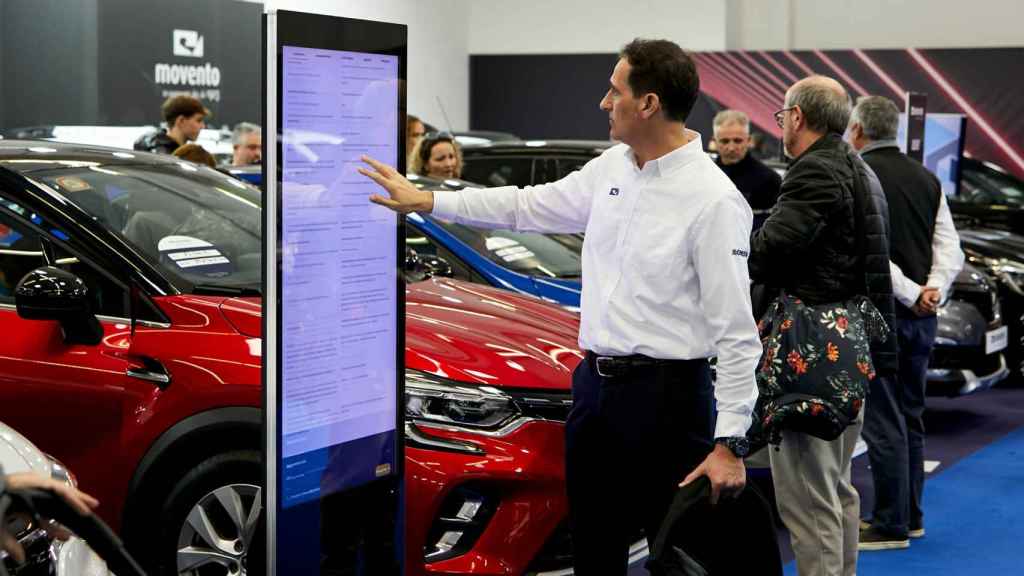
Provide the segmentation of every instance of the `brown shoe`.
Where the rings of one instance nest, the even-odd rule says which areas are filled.
[[[887,535],[869,526],[868,528],[860,531],[858,549],[861,551],[871,551],[901,549],[909,548],[910,544],[908,537],[895,537]]]

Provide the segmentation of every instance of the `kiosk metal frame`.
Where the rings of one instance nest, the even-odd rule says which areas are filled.
[[[278,545],[280,523],[286,515],[282,505],[282,364],[282,270],[283,206],[282,193],[283,137],[282,56],[284,46],[388,55],[398,58],[398,89],[397,130],[394,136],[398,152],[396,169],[404,173],[406,168],[405,141],[406,116],[407,28],[402,25],[269,9],[264,16],[263,62],[266,78],[264,85],[264,150],[263,181],[265,185],[263,212],[264,273],[263,351],[265,478],[263,507],[266,512],[267,544],[267,574],[294,573],[289,570],[279,571],[287,560],[281,557]],[[404,470],[404,312],[405,306],[403,270],[405,239],[405,217],[398,215],[395,226],[397,258],[395,357],[396,364],[394,441],[395,466],[380,478],[360,488],[360,498],[390,498],[394,513],[394,542],[390,549],[394,556],[394,574],[399,573],[403,550],[401,534],[401,483]],[[365,566],[353,566],[351,574],[384,573]],[[320,573],[336,573],[322,568]]]

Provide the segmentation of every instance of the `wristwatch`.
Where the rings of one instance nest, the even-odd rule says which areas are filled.
[[[747,438],[743,436],[735,436],[731,437],[720,437],[715,439],[715,444],[720,444],[726,447],[738,458],[745,458],[749,452],[749,443]]]

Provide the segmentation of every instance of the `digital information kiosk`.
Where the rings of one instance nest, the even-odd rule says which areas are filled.
[[[356,171],[364,154],[404,170],[406,26],[274,10],[265,15],[265,215],[264,368],[268,574],[303,576],[317,574],[387,575],[400,573],[401,541],[401,508],[404,300],[400,272],[404,242],[403,219],[367,199],[380,188]]]

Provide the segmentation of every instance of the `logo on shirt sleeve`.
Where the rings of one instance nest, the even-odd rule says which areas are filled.
[[[609,195],[612,196],[618,196],[619,194],[619,188],[613,186],[610,190]]]
[[[732,251],[732,255],[747,258],[749,257],[749,252],[741,249],[733,249]]]

